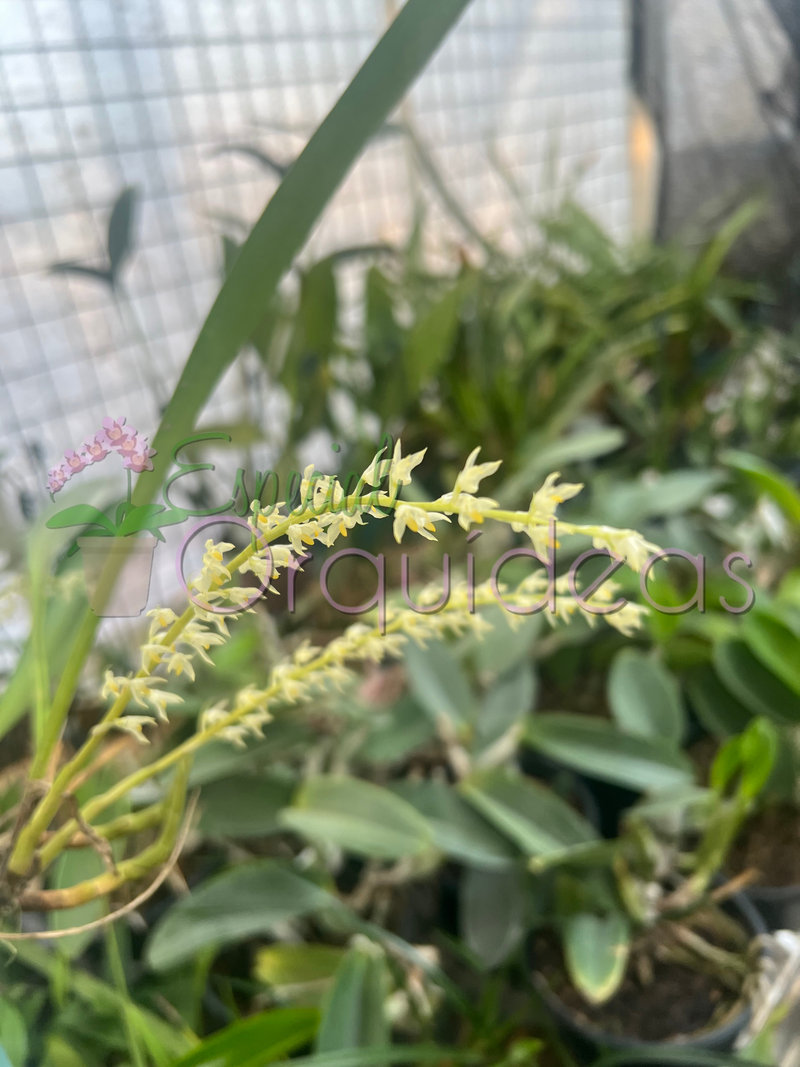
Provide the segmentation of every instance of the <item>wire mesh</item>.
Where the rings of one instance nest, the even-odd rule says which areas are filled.
[[[13,486],[40,493],[43,469],[87,435],[105,414],[123,412],[137,425],[153,429],[161,400],[169,393],[221,278],[220,232],[242,233],[255,220],[279,179],[252,154],[227,149],[239,144],[287,164],[296,155],[385,28],[394,8],[379,0],[128,0],[5,0],[0,27],[0,442]],[[476,0],[403,106],[447,182],[477,226],[505,237],[518,225],[512,194],[489,159],[491,147],[534,207],[548,190],[548,158],[558,156],[562,185],[571,170],[589,164],[578,192],[615,233],[626,231],[628,207],[626,148],[626,27],[623,0]],[[402,239],[411,222],[410,169],[402,140],[387,135],[368,149],[318,228],[307,255],[362,242]],[[136,250],[124,279],[128,303],[89,279],[52,275],[47,268],[56,261],[101,262],[109,207],[125,185],[137,185],[141,196]],[[430,231],[464,240],[445,212],[434,206]],[[228,381],[214,398],[217,415],[231,404],[236,382]]]

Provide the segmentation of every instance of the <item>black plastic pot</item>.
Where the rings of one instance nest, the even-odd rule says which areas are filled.
[[[545,979],[534,971],[534,980],[544,1002],[580,1062],[591,1064],[603,1051],[645,1051],[648,1055],[648,1063],[654,1063],[658,1050],[708,1051],[727,1052],[731,1050],[736,1039],[750,1020],[750,1009],[747,1005],[732,1019],[723,1025],[698,1035],[661,1042],[644,1041],[610,1034],[579,1022],[563,1002],[550,988]],[[725,907],[730,914],[741,921],[754,936],[766,932],[766,926],[759,912],[743,892],[732,897]]]
[[[800,884],[783,887],[752,887],[744,891],[746,897],[756,908],[762,917],[769,931],[784,929],[800,931]]]

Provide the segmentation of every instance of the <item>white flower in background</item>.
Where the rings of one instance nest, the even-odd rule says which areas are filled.
[[[366,525],[359,510],[352,515],[341,512],[321,517],[321,521],[325,526],[327,532],[319,539],[329,547],[333,546],[339,536],[347,536],[348,531],[358,525]]]
[[[459,474],[456,480],[452,499],[456,500],[462,492],[472,494],[476,493],[479,488],[480,481],[496,472],[501,465],[502,461],[494,461],[476,465],[475,461],[480,451],[480,447],[476,447],[470,454],[463,469]]]
[[[179,675],[185,672],[191,680],[195,680],[195,672],[192,663],[192,657],[184,652],[171,651],[167,664],[167,671]]]
[[[421,508],[401,504],[396,508],[393,526],[393,534],[397,543],[401,543],[406,527],[419,534],[429,540],[436,540],[434,523],[438,521],[450,522],[449,516],[436,512],[428,512]]]
[[[459,492],[457,496],[455,492],[444,494],[440,499],[443,504],[450,504],[455,508],[458,518],[459,525],[466,531],[470,530],[472,523],[482,524],[487,514],[500,506],[496,500],[486,497],[477,497],[465,492]]]
[[[411,471],[423,461],[427,448],[403,458],[401,451],[401,443],[399,439],[396,443],[389,473],[390,481],[389,495],[395,500],[397,487],[410,484],[412,480]]]
[[[610,527],[594,527],[593,536],[593,546],[598,549],[605,549],[614,556],[621,557],[636,573],[640,572],[645,563],[650,556],[660,551],[658,546],[645,540],[638,532],[631,530],[620,530]]]
[[[542,520],[548,520],[555,516],[558,505],[580,493],[584,487],[582,483],[558,483],[559,471],[549,475],[540,489],[533,495],[529,511],[532,517]]]
[[[384,479],[392,464],[392,460],[381,458],[386,450],[385,446],[375,455],[371,463],[361,476],[362,480],[367,484],[373,487],[378,487]]]
[[[119,730],[129,733],[141,744],[149,744],[149,740],[143,734],[142,729],[145,725],[150,726],[156,725],[156,720],[150,716],[122,716],[116,719],[97,724],[91,731],[92,735],[105,735],[111,730]]]
[[[295,703],[310,692],[308,683],[293,676],[297,669],[292,663],[282,663],[273,669],[271,680],[273,685],[280,686],[280,698],[290,703]]]
[[[296,554],[300,555],[304,554],[303,545],[313,545],[315,541],[323,536],[324,530],[318,521],[311,521],[304,523],[298,523],[289,527],[287,531],[287,536],[291,542],[292,548]]]
[[[153,707],[157,714],[159,720],[163,722],[168,721],[167,708],[171,705],[183,704],[183,698],[178,695],[167,692],[156,691],[152,691],[148,697],[148,703]]]
[[[162,629],[166,630],[179,620],[174,611],[168,608],[157,608],[147,612],[147,616],[153,620],[150,627],[150,637],[152,638],[156,632]]]

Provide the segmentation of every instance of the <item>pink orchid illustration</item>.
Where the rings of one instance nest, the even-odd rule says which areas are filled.
[[[102,428],[102,432],[107,442],[112,448],[116,448],[125,440],[136,436],[137,431],[134,427],[125,426],[126,421],[125,417],[114,419],[110,417],[103,418]]]
[[[86,459],[87,465],[99,462],[109,455],[109,450],[103,432],[99,431],[98,433],[85,439],[83,446],[83,453]]]
[[[102,426],[95,434],[85,439],[80,451],[68,450],[62,463],[49,471],[47,485],[52,496],[60,491],[71,477],[89,466],[100,462],[113,452],[122,457],[124,466],[128,472],[128,503],[131,495],[130,474],[154,470],[151,458],[157,452],[149,447],[147,438],[137,432],[135,428],[127,425],[124,417],[117,418],[105,417]]]
[[[48,473],[48,488],[53,494],[59,491],[66,483],[69,476],[65,471],[63,465],[60,465],[51,469]]]
[[[68,468],[70,475],[78,473],[84,469],[87,464],[87,460],[86,456],[80,454],[74,450],[67,450],[65,454],[65,467]]]
[[[139,451],[127,456],[123,461],[123,466],[137,474],[146,471],[153,471],[153,465],[151,457],[157,454],[156,450],[147,447],[145,441],[143,450]]]
[[[140,452],[147,447],[147,440],[137,434],[133,436],[123,438],[113,446],[115,452],[124,458]]]

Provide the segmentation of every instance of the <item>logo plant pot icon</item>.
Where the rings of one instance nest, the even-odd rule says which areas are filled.
[[[80,450],[67,450],[63,462],[48,473],[48,487],[53,498],[74,475],[114,453],[121,456],[128,476],[127,497],[113,508],[113,517],[93,505],[81,504],[66,508],[49,519],[47,526],[53,530],[80,526],[84,533],[76,539],[68,554],[82,551],[89,604],[96,615],[103,617],[131,617],[139,615],[147,604],[154,551],[158,540],[165,540],[160,528],[183,522],[188,514],[180,508],[156,504],[136,505],[132,504],[132,475],[154,470],[151,457],[157,453],[148,446],[148,440],[126,424],[125,418],[105,418],[101,429],[92,437],[87,438]]]
[[[89,603],[93,612],[100,617],[136,617],[143,611],[148,599],[154,552],[158,542],[156,536],[146,535],[138,538],[80,537],[76,541],[81,551]]]

